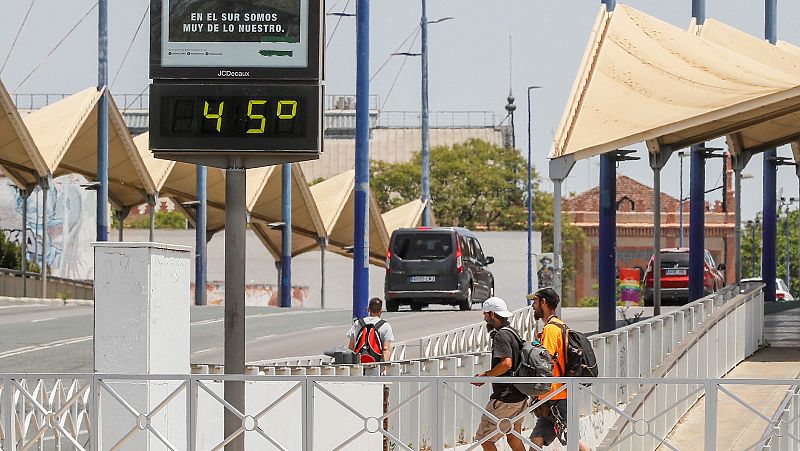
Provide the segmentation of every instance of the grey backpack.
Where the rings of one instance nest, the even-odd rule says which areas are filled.
[[[520,346],[520,352],[517,359],[516,367],[513,371],[513,377],[553,377],[553,363],[552,358],[548,351],[537,340],[531,343],[524,341],[512,327],[503,327],[513,333]],[[522,393],[529,396],[539,396],[548,393],[551,389],[551,382],[539,382],[537,383],[513,383],[514,387]]]

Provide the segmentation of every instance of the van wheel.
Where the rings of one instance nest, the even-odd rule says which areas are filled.
[[[387,299],[386,303],[387,311],[390,312],[397,312],[399,309],[399,301],[395,300],[391,300]]]
[[[467,294],[466,298],[459,303],[459,309],[462,311],[467,311],[472,309],[472,290],[473,292],[472,286],[468,286]]]
[[[424,305],[420,303],[418,303],[412,302],[410,305],[411,310],[414,311],[420,311],[422,310]]]

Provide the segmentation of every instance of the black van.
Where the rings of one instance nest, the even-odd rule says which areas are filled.
[[[410,305],[412,310],[420,310],[430,304],[458,305],[461,310],[471,310],[473,302],[481,302],[494,295],[494,277],[486,267],[494,262],[494,258],[485,256],[476,236],[467,229],[455,227],[421,227],[397,229],[392,234],[386,260],[385,295],[387,310],[391,312],[397,311],[400,305]]]

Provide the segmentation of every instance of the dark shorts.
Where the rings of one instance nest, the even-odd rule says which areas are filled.
[[[541,437],[544,441],[544,445],[548,446],[560,435],[564,440],[566,436],[566,431],[558,430],[555,422],[553,416],[557,414],[562,424],[566,424],[567,404],[566,399],[549,402],[551,406],[550,410],[551,412],[550,416],[537,417],[537,421],[534,427],[531,436],[531,440],[535,437]]]

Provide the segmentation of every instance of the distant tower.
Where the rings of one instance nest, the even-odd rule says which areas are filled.
[[[517,107],[514,103],[512,76],[513,71],[512,70],[512,38],[510,30],[509,32],[509,92],[505,108],[508,113],[508,117],[510,118],[510,129],[511,133],[510,140],[510,147],[516,148],[515,135],[514,113]]]

